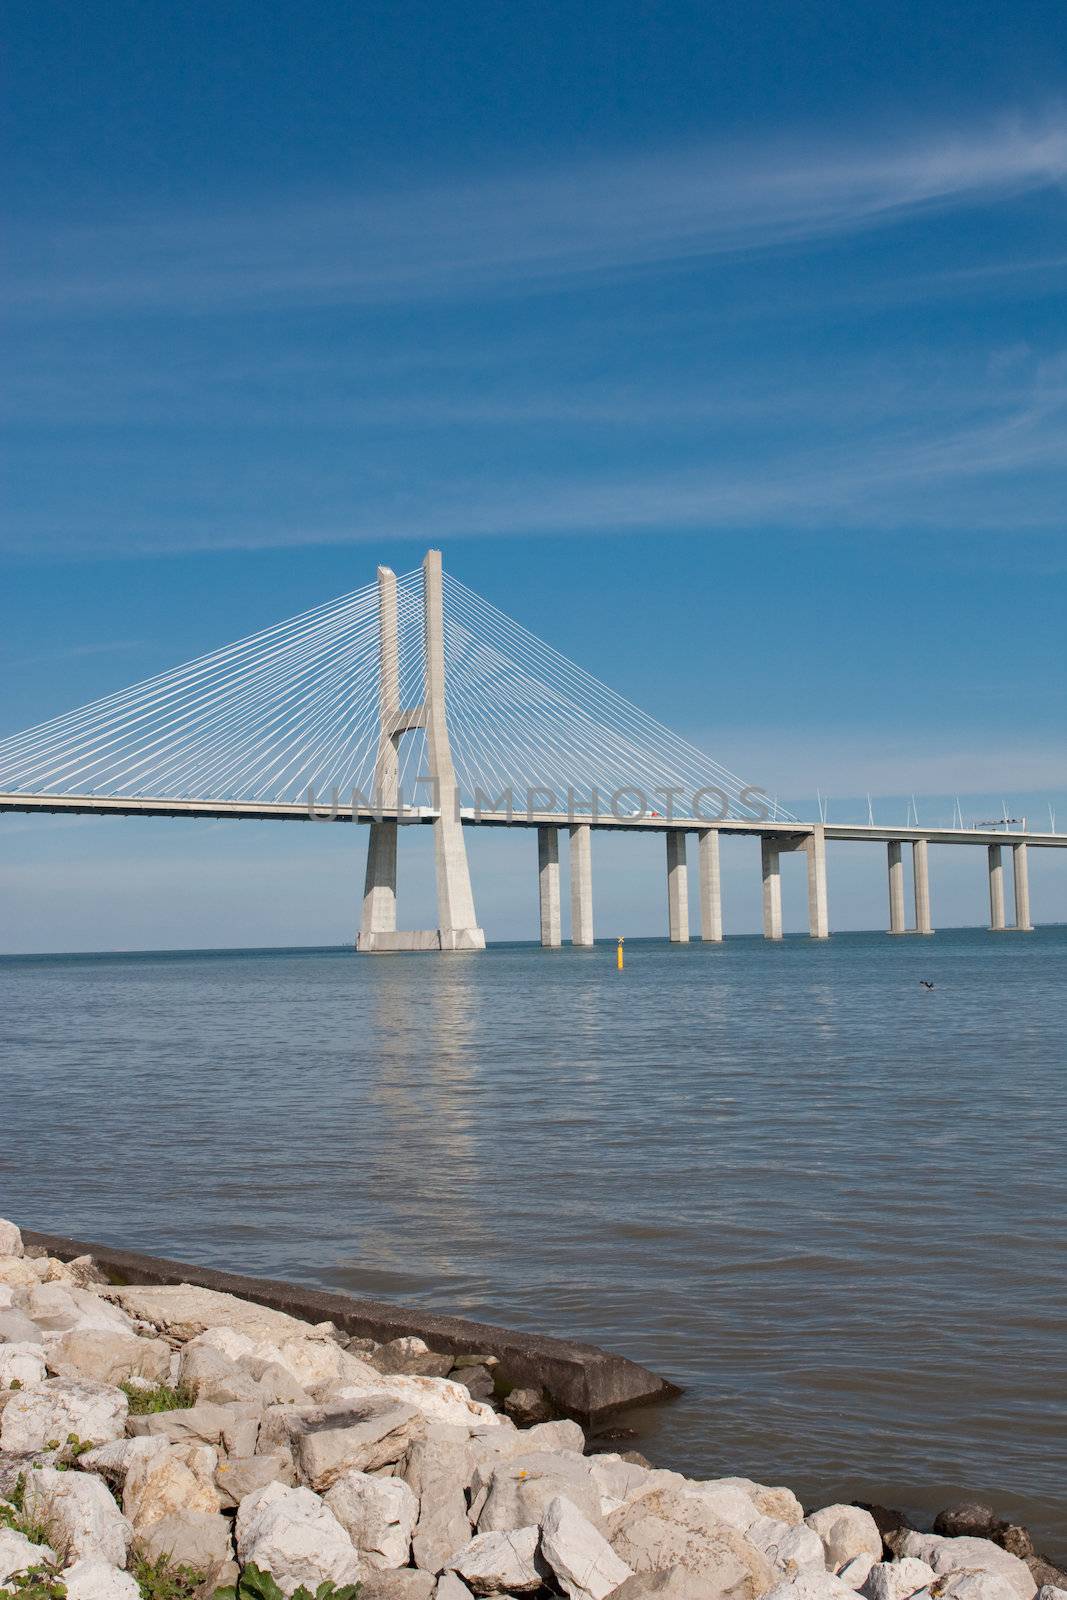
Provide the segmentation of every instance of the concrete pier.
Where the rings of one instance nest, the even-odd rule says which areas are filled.
[[[809,929],[810,937],[822,939],[829,938],[825,827],[817,825],[805,844],[807,859]]]
[[[928,841],[924,839],[916,839],[912,845],[915,920],[915,930],[918,934],[929,935],[933,933],[930,897],[928,855]]]
[[[575,946],[592,946],[594,940],[591,871],[591,827],[587,824],[575,824],[570,827],[570,857],[571,943]]]
[[[1002,848],[1000,844],[992,844],[987,847],[988,851],[988,864],[990,907],[990,931],[1005,931],[1006,925],[1004,883]]]
[[[718,830],[709,828],[699,831],[698,860],[701,930],[701,939],[705,942],[721,942],[723,938],[719,836]]]
[[[542,946],[549,948],[560,947],[562,940],[559,848],[559,829],[554,826],[538,826],[539,897],[540,913],[540,937]]]
[[[779,842],[776,838],[766,835],[761,835],[763,932],[766,939],[780,940],[783,935]]]
[[[398,796],[398,742],[392,731],[400,709],[399,692],[397,582],[391,568],[377,567],[379,628],[379,738],[374,781],[382,809],[396,808]],[[381,948],[395,937],[397,928],[397,820],[385,817],[370,824],[361,923],[356,948],[373,951]]]
[[[687,835],[679,830],[666,833],[668,909],[669,938],[672,943],[689,943],[688,881],[687,872]]]
[[[1027,846],[1026,841],[1012,844],[1015,910],[1015,928],[1019,931],[1034,931],[1030,916],[1030,907]]]
[[[890,840],[887,844],[890,926],[889,930],[891,934],[902,934],[907,931],[905,917],[904,877],[901,841]]]

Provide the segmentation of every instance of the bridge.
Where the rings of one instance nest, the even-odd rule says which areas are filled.
[[[719,843],[725,833],[760,838],[764,935],[782,938],[781,855],[798,851],[806,856],[809,933],[828,938],[827,840],[874,841],[887,849],[889,932],[932,934],[928,845],[985,847],[993,931],[1030,931],[1028,856],[1030,847],[1067,848],[1067,834],[802,822],[442,571],[440,552],[430,550],[420,567],[400,576],[380,566],[376,582],[167,672],[0,741],[0,811],[362,824],[369,830],[359,950],[478,950],[486,944],[476,913],[463,832],[471,826],[536,829],[541,943],[562,944],[560,834],[569,841],[571,943],[593,944],[592,833],[656,831],[665,837],[667,922],[671,942],[689,941],[688,837],[696,834],[701,939],[723,939]],[[408,932],[397,928],[398,839],[405,826],[428,826],[434,832],[438,927]],[[904,847],[911,849],[914,911],[910,924],[905,900]],[[1013,920],[1008,923],[1004,851],[1011,851]]]

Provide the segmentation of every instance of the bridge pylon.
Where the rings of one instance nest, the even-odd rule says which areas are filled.
[[[400,697],[397,580],[390,568],[378,567],[379,629],[379,734],[375,773],[375,792],[379,810],[399,812],[399,744],[404,733],[422,729],[436,815],[433,825],[438,921],[436,930],[397,930],[398,821],[386,815],[371,823],[358,951],[372,953],[425,950],[451,951],[484,949],[486,937],[477,923],[464,836],[459,811],[459,794],[447,728],[442,569],[441,552],[431,549],[423,560],[424,672],[423,700],[419,706],[403,708]]]

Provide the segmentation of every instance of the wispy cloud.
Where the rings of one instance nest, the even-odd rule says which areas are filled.
[[[96,643],[86,643],[57,648],[43,653],[12,657],[0,654],[0,660],[5,670],[39,664],[46,661],[50,663],[132,650],[142,648],[144,640],[118,640]]]
[[[841,235],[953,207],[989,203],[1067,180],[1067,121],[1057,115],[1041,126],[1006,123],[846,154],[827,149],[665,151],[652,155],[472,181],[457,180],[403,193],[349,195],[116,219],[43,235],[25,230],[16,244],[18,262],[7,290],[9,303],[24,309],[77,314],[95,306],[111,312],[180,305],[190,311],[313,302],[378,303],[521,289]]]

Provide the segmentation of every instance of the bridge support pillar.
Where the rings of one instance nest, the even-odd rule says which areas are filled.
[[[889,897],[889,933],[894,934],[903,934],[907,931],[905,917],[904,874],[901,841],[889,840],[887,846]]]
[[[1034,931],[1030,918],[1027,843],[1021,842],[1012,845],[1015,911],[1015,930],[1020,931]]]
[[[761,835],[763,933],[765,938],[779,941],[783,935],[779,842],[774,836]]]
[[[671,943],[689,942],[688,886],[686,833],[681,830],[670,830],[665,833],[666,843],[669,936]]]
[[[539,905],[540,911],[540,936],[542,947],[555,948],[561,946],[561,907],[558,827],[549,825],[538,826]]]
[[[807,858],[809,931],[812,938],[826,939],[829,935],[825,827],[818,824],[807,839],[805,845]]]
[[[915,932],[921,935],[929,935],[933,933],[930,896],[928,854],[928,841],[924,839],[917,839],[912,845],[915,920]]]
[[[591,827],[587,824],[576,824],[569,827],[570,845],[569,867],[570,872],[571,928],[571,942],[573,946],[592,946],[594,942],[591,867]]]
[[[721,942],[723,938],[719,836],[718,829],[709,828],[700,830],[698,848],[701,930],[701,939],[706,942]]]
[[[1004,931],[1006,927],[1004,881],[1002,847],[998,844],[992,844],[987,847],[990,903],[990,931]]]

